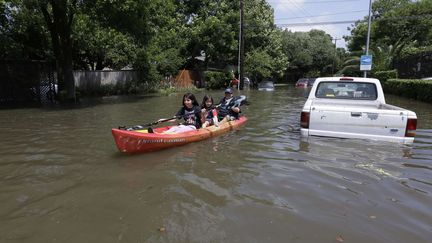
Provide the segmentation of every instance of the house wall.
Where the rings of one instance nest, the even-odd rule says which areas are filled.
[[[130,70],[122,70],[120,71],[73,71],[75,85],[81,89],[86,90],[94,90],[104,85],[114,85],[118,83],[125,83],[133,81],[138,81],[139,77],[138,71]],[[178,87],[202,86],[202,79],[200,73],[196,71],[188,70],[179,70],[178,74],[173,78],[171,80],[172,85]]]

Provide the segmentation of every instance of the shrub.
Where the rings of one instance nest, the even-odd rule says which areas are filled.
[[[145,82],[141,82],[132,81],[128,82],[119,82],[115,84],[107,84],[94,87],[90,89],[81,88],[77,87],[77,90],[84,96],[103,96],[118,95],[137,94],[141,94],[148,93],[157,92],[158,86],[153,83]]]
[[[218,89],[223,88],[228,86],[230,81],[229,75],[230,73],[219,72],[211,71],[205,71],[204,74],[204,79],[206,84],[206,88],[209,89]]]
[[[432,81],[428,80],[404,79],[389,79],[383,85],[384,91],[390,93],[402,96],[419,100],[427,102],[432,102]]]
[[[372,73],[372,77],[373,77],[381,81],[382,84],[386,82],[389,79],[397,79],[398,77],[398,75],[397,70],[388,70],[386,71],[379,71]]]

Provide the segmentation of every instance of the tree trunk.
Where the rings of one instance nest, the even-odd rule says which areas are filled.
[[[75,83],[73,75],[72,54],[72,45],[70,35],[70,33],[67,37],[61,38],[61,43],[64,58],[62,59],[63,63],[62,63],[64,74],[63,72],[64,78],[65,86],[67,93],[66,98],[70,101],[76,102]]]
[[[96,66],[96,70],[102,70],[104,68],[103,63],[103,59],[100,57],[97,58]]]
[[[77,2],[73,0],[69,5],[67,0],[39,0],[39,6],[43,14],[51,36],[54,54],[56,58],[56,65],[58,82],[60,94],[60,98],[68,102],[76,102],[75,84],[73,76],[71,28],[74,12],[73,8]],[[51,5],[52,12],[49,11],[48,5]],[[66,91],[64,96],[61,94],[63,90]]]

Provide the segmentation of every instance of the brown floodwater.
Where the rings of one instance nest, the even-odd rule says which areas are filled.
[[[352,139],[320,138],[303,139],[299,136],[299,115],[305,100],[303,90],[290,87],[276,87],[275,92],[243,91],[251,103],[243,108],[243,112],[250,120],[239,130],[200,142],[147,154],[126,155],[117,151],[110,131],[112,127],[147,123],[173,115],[181,105],[182,93],[167,96],[109,97],[83,101],[79,107],[62,108],[58,107],[0,110],[0,242],[256,242],[431,242],[432,232],[432,105],[394,96],[387,96],[387,102],[415,111],[418,116],[418,129],[415,141],[412,145]],[[209,93],[219,99],[223,93],[213,91]],[[196,93],[200,100],[205,93]]]

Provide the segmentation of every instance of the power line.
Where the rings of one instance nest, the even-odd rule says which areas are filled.
[[[339,24],[343,24],[361,22],[368,22],[365,20],[347,20],[343,21],[334,21],[322,22],[318,22],[304,23],[306,22],[300,23],[295,23],[277,24],[275,25],[282,27],[306,26],[325,25]],[[385,17],[373,19],[373,21],[381,21],[400,20],[421,19],[428,17],[432,17],[432,14],[427,14],[423,15],[404,16],[392,17]]]
[[[296,1],[287,0],[292,3],[304,13],[306,14],[304,15],[310,16],[314,16],[311,14],[305,9],[300,5],[298,5],[294,2]],[[325,26],[320,26],[323,27]]]
[[[282,18],[275,18],[275,20],[279,20],[296,19],[303,18],[314,17],[312,18],[317,17],[325,16],[340,15],[352,13],[359,12],[364,12],[368,10],[357,10],[355,11],[349,11],[334,13],[321,15],[307,16],[296,17]]]
[[[330,0],[328,1],[306,1],[302,2],[298,1],[290,2],[292,1],[286,2],[267,2],[270,4],[278,4],[283,5],[296,3],[307,4],[316,4],[325,3],[329,3],[350,2],[358,2],[361,0]]]
[[[281,24],[276,24],[277,26],[284,27],[305,26],[324,25],[344,24],[350,23],[354,23],[358,21],[360,22],[364,22],[364,20],[360,21],[361,20],[348,20],[346,21],[334,21],[322,22],[304,23],[299,23]]]

